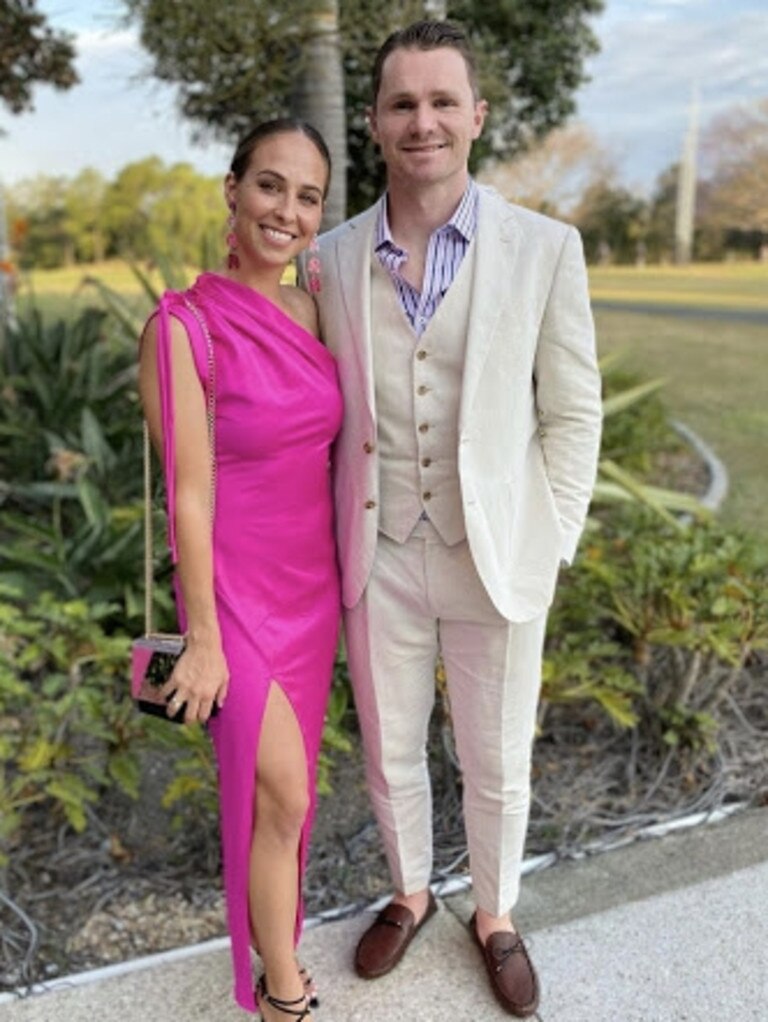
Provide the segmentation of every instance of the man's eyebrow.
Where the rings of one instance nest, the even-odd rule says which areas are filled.
[[[415,93],[407,90],[401,90],[387,95],[387,101],[395,101],[403,99],[411,99],[415,98]],[[428,94],[430,98],[456,95],[456,90],[442,87],[430,90]]]

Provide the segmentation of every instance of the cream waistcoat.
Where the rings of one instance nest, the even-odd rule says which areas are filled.
[[[457,460],[459,411],[474,263],[474,245],[470,245],[456,276],[421,337],[417,337],[399,303],[390,277],[374,253],[371,258],[371,305],[373,329],[373,358],[378,434],[380,517],[379,530],[399,543],[406,540],[424,511],[446,544],[453,545],[466,538]]]

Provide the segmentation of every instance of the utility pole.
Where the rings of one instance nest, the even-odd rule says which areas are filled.
[[[694,226],[697,177],[697,160],[699,109],[698,85],[693,85],[688,127],[684,141],[678,175],[676,209],[675,236],[675,260],[678,265],[687,265],[691,260]]]

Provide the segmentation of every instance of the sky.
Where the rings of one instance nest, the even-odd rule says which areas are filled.
[[[615,159],[623,183],[647,195],[659,173],[679,158],[695,84],[700,96],[702,124],[736,104],[768,96],[768,0],[607,0],[603,14],[593,20],[602,51],[586,65],[591,81],[577,92],[577,119],[585,123]],[[168,164],[187,160],[205,174],[222,175],[230,156],[229,148],[215,142],[192,142],[189,125],[178,115],[175,89],[148,77],[149,58],[140,47],[136,30],[120,24],[122,5],[114,0],[39,0],[38,7],[54,28],[75,32],[81,84],[64,93],[42,85],[35,90],[35,111],[14,117],[0,109],[0,182],[9,185],[40,173],[70,177],[88,165],[111,177],[126,164],[156,153]]]

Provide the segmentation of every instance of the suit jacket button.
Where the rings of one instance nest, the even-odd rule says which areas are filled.
[[[426,433],[429,429],[429,424],[427,423],[421,423],[418,428],[419,432],[424,433]]]
[[[366,509],[372,509],[376,507],[376,501],[371,499],[370,499],[366,501],[364,505]]]
[[[375,448],[373,443],[369,441],[365,441],[363,445],[364,452],[369,454],[373,452]]]
[[[417,359],[422,360],[426,359],[427,355],[427,352],[423,349],[421,349],[416,352],[416,355]]]

